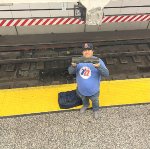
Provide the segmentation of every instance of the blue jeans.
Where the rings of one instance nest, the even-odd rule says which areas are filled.
[[[92,102],[92,106],[94,112],[95,111],[99,110],[99,92],[98,92],[95,94],[91,96],[87,96],[81,95],[81,94],[77,89],[76,91],[77,95],[82,99],[83,105],[83,106],[88,107],[89,105],[89,98]]]

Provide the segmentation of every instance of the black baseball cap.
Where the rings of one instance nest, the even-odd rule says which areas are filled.
[[[83,51],[86,50],[94,50],[93,45],[92,43],[84,43],[82,46]]]

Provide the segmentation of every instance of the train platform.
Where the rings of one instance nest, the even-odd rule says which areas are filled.
[[[91,109],[86,111],[87,112],[81,115],[78,110],[74,111],[53,113],[47,113],[39,115],[34,115],[17,117],[3,118],[0,119],[0,149],[150,149],[150,104],[142,104],[140,105],[125,106],[113,107],[101,108],[99,112],[99,116],[100,116],[98,120],[93,119],[93,114]]]
[[[72,84],[54,85],[45,86],[33,87],[22,88],[0,90],[0,117],[4,117],[18,115],[24,115],[36,113],[52,112],[57,111],[61,111],[65,110],[59,107],[58,100],[58,94],[61,92],[65,92],[70,91],[76,89],[76,83]],[[150,103],[150,93],[149,95],[150,87],[150,78],[141,78],[137,79],[116,80],[110,81],[103,81],[101,82],[100,95],[100,103],[99,103],[102,107],[111,106],[124,105],[131,104],[146,103]],[[74,107],[73,109],[78,109],[82,106],[77,106],[79,107]],[[67,109],[67,110],[71,110],[72,109]]]

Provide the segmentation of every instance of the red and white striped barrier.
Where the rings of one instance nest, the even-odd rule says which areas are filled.
[[[126,22],[131,22],[146,21],[150,21],[150,14],[144,14],[140,15],[129,15],[115,16],[105,16],[102,21],[102,23],[114,23],[117,22],[115,23]]]
[[[80,19],[76,18],[36,18],[34,19],[8,19],[10,20],[4,19],[0,20],[0,27],[5,26],[32,26],[39,25],[37,26],[44,25],[57,25],[74,24],[84,24],[85,22]],[[102,23],[110,23],[131,22],[146,21],[150,21],[150,14],[143,14],[139,15],[129,15],[113,16],[104,16]]]
[[[74,18],[39,18],[41,19],[35,18],[37,19],[15,19],[5,20],[7,19],[0,20],[0,26],[28,26],[43,25],[57,25],[72,24],[84,24],[84,21],[80,20],[82,19]]]

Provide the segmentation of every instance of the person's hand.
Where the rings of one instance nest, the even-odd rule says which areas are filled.
[[[75,67],[78,65],[75,63],[71,63],[72,66]]]
[[[93,64],[93,66],[97,68],[100,67],[100,63],[96,63],[98,64]]]

